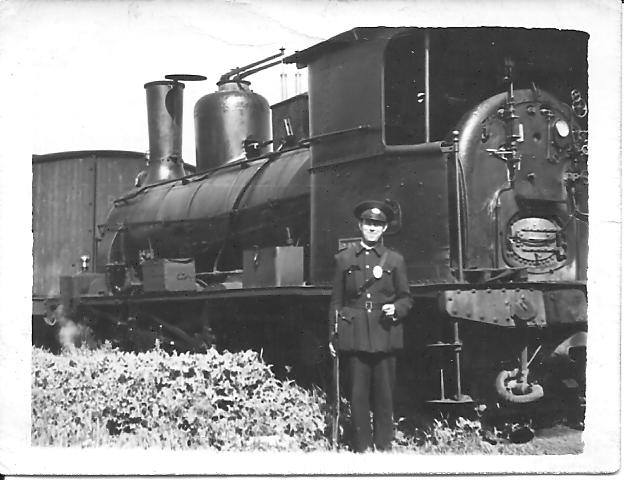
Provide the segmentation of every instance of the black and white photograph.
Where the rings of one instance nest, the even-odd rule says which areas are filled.
[[[0,67],[4,97],[0,123],[6,148],[0,155],[0,290],[3,294],[0,328],[0,473],[8,475],[394,475],[614,473],[621,467],[621,217],[622,5],[616,1],[501,2],[334,0],[37,1],[0,1]]]

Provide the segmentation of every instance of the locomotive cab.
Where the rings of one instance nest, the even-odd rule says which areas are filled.
[[[571,279],[584,278],[586,252],[571,253],[585,240],[563,240],[570,194],[583,197],[580,179],[585,166],[580,144],[571,138],[583,134],[583,124],[560,99],[568,98],[572,90],[584,98],[587,90],[586,34],[579,32],[491,28],[468,29],[380,28],[356,28],[288,57],[285,61],[309,68],[310,138],[312,163],[311,204],[312,283],[328,283],[331,278],[333,252],[357,234],[353,225],[344,225],[344,218],[349,218],[348,206],[368,196],[387,199],[395,210],[397,221],[390,229],[387,241],[405,254],[411,281],[417,284],[445,283],[458,281],[458,263],[471,270],[522,268],[536,263],[527,259],[535,249],[521,243],[544,244],[537,263],[551,271],[574,263]],[[527,141],[519,144],[517,179],[510,189],[520,204],[494,227],[491,213],[484,206],[489,201],[504,201],[493,196],[507,182],[507,166],[492,152],[508,145],[509,127],[500,115],[507,99],[507,67],[513,63],[513,89],[518,92],[515,128],[526,128]],[[443,142],[450,142],[452,131],[459,131],[460,176],[466,185],[456,192],[456,166],[443,152]],[[535,218],[536,229],[548,230],[525,242],[518,240],[526,218]],[[458,228],[462,230],[462,259],[458,259]],[[571,177],[576,181],[575,190],[565,186]],[[342,197],[344,206],[336,208],[334,198]],[[586,235],[580,231],[566,235],[571,238]],[[459,228],[452,217],[461,217]],[[313,216],[323,214],[322,222]],[[507,224],[515,214],[514,225]]]

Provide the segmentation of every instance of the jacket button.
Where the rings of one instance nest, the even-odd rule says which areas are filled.
[[[366,296],[367,298],[371,298],[371,294],[369,293],[367,293]]]
[[[364,266],[367,268],[370,268],[369,265]]]

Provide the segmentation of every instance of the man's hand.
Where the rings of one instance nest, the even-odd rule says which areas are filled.
[[[387,316],[392,317],[395,321],[396,319],[396,315],[395,317],[396,311],[395,306],[393,303],[383,304],[382,309],[383,313]]]
[[[332,358],[335,358],[336,356],[336,351],[332,341],[330,341],[328,345],[329,347],[329,352]]]

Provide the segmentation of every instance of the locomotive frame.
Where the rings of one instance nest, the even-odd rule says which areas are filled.
[[[104,337],[117,337],[125,347],[148,348],[158,337],[176,349],[200,349],[215,341],[223,348],[264,347],[267,361],[280,365],[294,364],[310,379],[325,367],[326,306],[334,251],[353,237],[355,224],[346,224],[352,205],[366,197],[387,198],[398,214],[386,242],[405,255],[416,306],[405,331],[410,348],[400,373],[411,391],[426,376],[428,388],[415,394],[433,403],[455,405],[489,397],[512,403],[536,402],[545,391],[528,376],[535,342],[546,345],[540,355],[563,373],[564,387],[583,396],[585,331],[587,327],[585,283],[587,231],[581,215],[587,212],[587,156],[582,144],[556,135],[556,122],[565,119],[571,132],[588,132],[558,98],[575,88],[581,100],[587,95],[586,35],[579,32],[486,30],[386,28],[356,28],[285,59],[309,70],[309,131],[300,123],[286,129],[274,152],[262,154],[250,147],[243,157],[190,176],[161,178],[118,199],[110,217],[100,229],[100,254],[90,270],[62,278],[60,299],[49,299],[49,316],[61,303],[64,314],[85,322]],[[140,268],[145,260],[161,262],[193,257],[201,286],[195,291],[144,291]],[[275,262],[283,247],[301,248],[304,261],[300,267],[305,284],[279,284],[276,276],[245,289],[243,276],[263,261]],[[471,41],[477,73],[455,90],[430,82],[458,68],[454,61]],[[227,200],[220,211],[191,217],[192,200],[219,198],[208,187]],[[177,163],[171,151],[165,151],[152,168]],[[530,136],[531,149],[521,140],[520,123]],[[565,51],[546,40],[566,37]],[[516,67],[502,61],[507,53],[516,55]],[[279,185],[279,192],[257,189],[263,185]],[[573,202],[576,206],[566,225],[562,221]],[[139,225],[151,212],[157,212],[149,225]],[[522,206],[507,194],[519,190]],[[408,74],[421,73],[415,89]],[[494,344],[503,344],[496,352],[483,352]],[[482,380],[495,390],[483,392]],[[192,243],[203,234],[206,244]],[[251,261],[243,268],[245,250]],[[114,216],[126,209],[134,215]],[[270,138],[252,138],[265,145]],[[541,90],[548,82],[552,95]],[[312,181],[301,180],[309,170]],[[278,267],[277,275],[291,276]],[[277,348],[267,349],[268,338]],[[546,148],[547,162],[539,156]],[[170,212],[159,210],[167,203]]]

